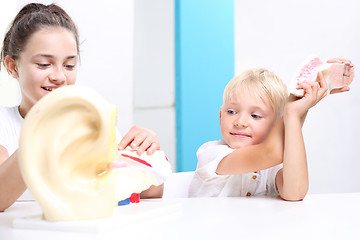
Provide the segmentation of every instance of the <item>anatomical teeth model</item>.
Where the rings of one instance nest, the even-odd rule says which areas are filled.
[[[306,60],[296,73],[292,80],[290,84],[289,90],[293,95],[301,97],[305,92],[301,89],[296,89],[298,83],[309,81],[318,81],[317,76],[318,72],[322,72],[324,78],[327,83],[329,92],[334,89],[341,88],[350,85],[353,79],[353,69],[341,63],[327,63],[322,61],[319,57],[315,56],[311,56]]]

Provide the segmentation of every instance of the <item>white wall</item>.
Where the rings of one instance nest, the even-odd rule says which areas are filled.
[[[175,111],[175,84],[174,80],[175,76],[174,69],[174,0],[135,0],[135,6],[134,73],[134,123],[154,130],[158,135],[162,150],[164,150],[171,164],[174,171],[176,170],[176,156]]]
[[[360,16],[360,2],[353,0],[326,0],[322,1],[318,0],[285,1],[279,0],[270,1],[262,0],[245,1],[235,0],[236,70],[237,74],[245,68],[263,66],[275,71],[287,83],[301,63],[311,54],[317,54],[325,60],[335,57],[344,57],[352,60],[356,66],[360,66],[360,32],[359,28]],[[357,171],[360,167],[359,155],[360,151],[360,128],[359,124],[360,112],[360,93],[359,74],[355,67],[355,79],[350,92],[328,96],[310,111],[304,126],[303,131],[307,150],[310,179],[310,192],[315,193],[338,192],[360,192],[360,181]]]
[[[4,66],[1,66],[0,77],[0,105],[7,106],[12,106],[17,104],[19,100],[17,94],[18,88],[18,84],[16,80],[12,79],[6,70]],[[16,6],[16,1],[9,1],[1,0],[0,3],[1,8],[0,9],[0,26],[1,48],[2,46],[2,41],[10,23],[15,15],[17,11]]]

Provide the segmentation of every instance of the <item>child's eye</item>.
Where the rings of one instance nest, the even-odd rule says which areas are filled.
[[[73,70],[74,69],[76,65],[71,65],[67,64],[69,65],[64,65],[66,69],[67,68],[69,70]]]
[[[236,112],[237,111],[233,110],[229,109],[231,110],[227,110],[228,113],[232,115],[236,114]]]
[[[251,117],[255,119],[259,119],[262,117],[259,115],[255,114],[251,114]]]
[[[47,63],[37,63],[37,66],[41,68],[45,68],[51,65]]]

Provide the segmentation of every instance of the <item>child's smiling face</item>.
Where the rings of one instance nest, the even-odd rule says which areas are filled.
[[[221,133],[224,140],[230,147],[234,149],[260,143],[264,141],[276,121],[276,114],[268,101],[264,101],[259,97],[255,96],[255,94],[251,93],[246,89],[240,91],[231,98],[226,101],[220,110],[220,123]]]
[[[41,98],[49,92],[59,87],[74,84],[76,80],[78,55],[76,41],[73,33],[66,29],[61,27],[48,27],[40,30],[32,34],[28,41],[24,50],[16,62],[16,71],[13,76],[18,79],[21,89],[23,98],[22,100],[22,104],[29,108]]]

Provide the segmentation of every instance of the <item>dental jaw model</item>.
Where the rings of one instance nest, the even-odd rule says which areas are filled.
[[[322,72],[324,78],[327,83],[329,93],[333,89],[341,88],[350,85],[353,79],[353,72],[352,74],[353,69],[349,69],[345,64],[337,63],[326,63],[322,61],[319,57],[315,56],[310,56],[299,69],[291,81],[289,89],[290,93],[296,96],[301,97],[304,95],[304,91],[301,89],[296,89],[298,83],[309,81],[318,81],[317,76],[318,72]]]
[[[129,197],[133,193],[139,193],[152,185],[160,185],[171,172],[171,168],[164,154],[158,153],[148,157],[162,166],[160,174],[153,165],[151,171],[136,163],[128,161],[117,150],[115,138],[116,108],[107,102],[99,95],[89,89],[76,86],[66,86],[58,89],[46,95],[37,103],[33,107],[26,116],[21,132],[18,152],[20,168],[24,181],[39,204],[43,212],[44,219],[51,221],[61,221],[82,220],[111,217],[117,202]],[[118,161],[129,162],[134,166],[127,165],[112,167]],[[157,173],[163,178],[154,180],[153,173]]]

